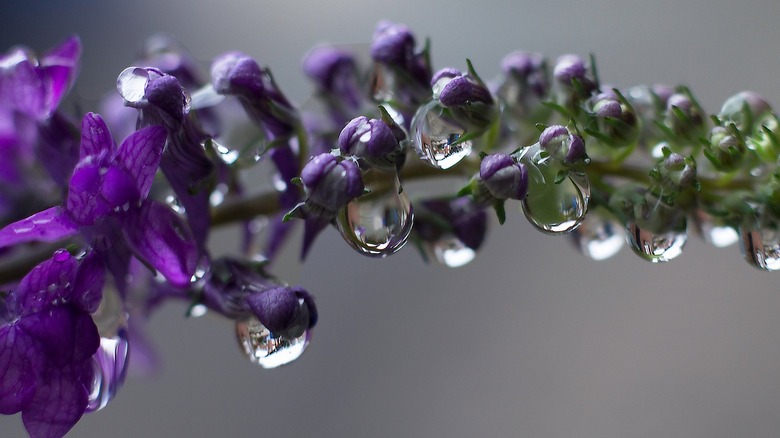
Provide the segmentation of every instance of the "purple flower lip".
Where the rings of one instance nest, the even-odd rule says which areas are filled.
[[[553,125],[546,128],[541,134],[539,138],[539,143],[542,148],[548,151],[550,155],[560,157],[565,163],[572,164],[586,157],[586,153],[584,141],[580,136],[569,132],[567,128],[561,125]]]
[[[453,68],[445,68],[440,70],[434,74],[431,80],[431,86],[435,86],[440,80],[444,80],[448,81],[457,77],[462,76],[462,72],[457,69]]]
[[[216,58],[212,64],[211,69],[212,85],[219,94],[234,95],[244,95],[258,98],[264,95],[263,73],[262,70],[256,61],[240,52],[228,52]]]
[[[539,138],[539,142],[542,148],[546,149],[551,146],[553,141],[556,140],[560,141],[559,137],[564,136],[569,136],[569,132],[567,128],[561,125],[553,125],[546,128],[541,134]]]
[[[617,100],[611,99],[602,99],[598,100],[594,106],[595,114],[599,117],[603,118],[607,117],[616,118],[620,117],[622,114],[622,109],[620,104]]]
[[[246,298],[246,302],[260,322],[271,332],[274,337],[288,337],[293,338],[301,336],[305,331],[315,326],[317,321],[317,310],[312,297],[306,290],[300,287],[278,287],[250,295]]]

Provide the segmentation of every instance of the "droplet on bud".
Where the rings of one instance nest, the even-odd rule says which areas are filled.
[[[686,223],[686,217],[682,216],[678,218],[677,222],[666,231],[658,232],[654,232],[637,222],[631,222],[627,224],[626,231],[629,244],[633,251],[638,255],[644,259],[654,263],[666,262],[672,260],[680,255],[687,240]]]
[[[117,89],[124,100],[131,103],[136,103],[141,101],[144,99],[146,90],[146,85],[149,79],[148,74],[145,69],[138,67],[128,67],[120,73],[117,79]]]
[[[623,231],[623,226],[615,220],[607,218],[602,215],[595,212],[590,212],[587,216],[579,228],[576,229],[571,235],[575,243],[582,253],[593,260],[599,261],[607,259],[617,254],[623,246],[625,241],[625,237]]]
[[[548,156],[541,159],[539,144],[530,147],[520,160],[528,165],[529,171],[529,183],[528,194],[522,202],[523,212],[530,223],[541,232],[554,235],[568,233],[578,228],[585,218],[588,211],[590,195],[590,186],[587,176],[583,173],[572,170],[560,182],[555,183],[559,172],[564,170],[563,166]]]
[[[236,321],[236,331],[239,344],[251,362],[257,364],[266,369],[272,369],[292,362],[302,355],[310,341],[311,331],[307,329],[297,337],[289,338],[284,336],[274,337],[268,329],[253,315],[245,319]]]
[[[100,335],[100,346],[93,356],[93,379],[86,412],[92,412],[97,411],[107,406],[119,390],[124,382],[126,374],[126,367],[128,362],[129,344],[127,336],[127,315],[123,307],[122,300],[114,287],[107,287],[104,291],[103,298],[99,308],[92,316]]]
[[[406,243],[412,228],[414,215],[412,205],[401,185],[398,176],[395,172],[385,172],[373,168],[365,177],[366,181],[372,181],[370,188],[372,192],[350,201],[348,205],[342,208],[337,214],[337,226],[342,236],[349,245],[361,254],[377,257],[385,257],[400,250]],[[373,181],[371,175],[377,176]]]
[[[771,271],[775,271],[780,270],[780,232],[774,227],[766,227],[762,228],[745,226],[741,228],[740,239],[741,249],[746,260],[750,265],[762,270]]]
[[[461,126],[454,120],[446,115],[446,109],[439,102],[434,100],[419,108],[412,120],[411,127],[411,137],[417,153],[422,160],[439,169],[449,169],[471,153],[473,141],[469,140],[456,143],[465,133],[465,128]]]

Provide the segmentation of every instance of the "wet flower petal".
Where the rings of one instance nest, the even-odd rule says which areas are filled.
[[[92,376],[91,362],[86,361],[80,363],[72,364],[62,368],[48,368],[40,383],[34,397],[29,405],[22,413],[22,419],[29,435],[36,438],[56,438],[63,437],[76,424],[83,414],[88,400],[88,386]]]
[[[96,155],[103,153],[110,153],[114,148],[114,141],[106,124],[100,115],[91,112],[86,114],[82,120],[81,129],[81,134],[80,153],[79,160],[84,160],[87,156]]]
[[[17,324],[0,326],[0,414],[10,415],[22,410],[32,398],[36,389],[36,374],[40,366],[42,359],[35,340],[22,330]]]
[[[135,253],[158,271],[172,284],[176,286],[184,286],[188,284],[196,268],[198,257],[198,248],[191,231],[178,215],[164,205],[154,202],[145,202],[136,213],[123,218],[125,226],[124,233],[128,242]]]
[[[8,225],[0,230],[0,248],[16,245],[22,243],[35,241],[48,242],[54,242],[77,233],[77,226],[65,213],[61,207],[53,207],[36,213],[29,217]]]
[[[150,126],[134,132],[123,142],[118,151],[117,159],[125,168],[135,180],[141,199],[145,199],[149,192],[159,165],[165,144],[167,134],[165,129],[159,126]]]
[[[12,308],[17,314],[22,316],[32,313],[42,311],[54,305],[65,303],[71,300],[73,292],[71,283],[75,277],[78,264],[76,259],[65,250],[61,249],[56,252],[52,258],[43,262],[31,270],[21,281],[11,297]]]

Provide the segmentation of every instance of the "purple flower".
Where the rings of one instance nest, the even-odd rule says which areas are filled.
[[[107,127],[100,116],[90,113],[83,118],[80,155],[80,160],[70,180],[68,195],[64,206],[53,207],[11,224],[0,230],[0,248],[30,241],[55,241],[80,233],[106,258],[106,263],[117,279],[124,279],[130,252],[156,269],[172,284],[183,285],[188,283],[195,269],[198,253],[191,231],[171,209],[147,198],[161,158],[166,136],[165,130],[157,126],[144,128],[131,135],[117,148]]]
[[[461,75],[450,77],[449,76],[454,72],[450,69],[445,69],[446,75],[439,77],[440,81],[442,77],[449,77],[449,82],[442,86],[438,96],[441,103],[448,107],[462,106],[472,103],[482,103],[490,105],[493,101],[491,94],[485,85],[470,75]]]
[[[566,127],[559,125],[552,125],[545,129],[541,134],[539,138],[539,143],[542,149],[546,150],[552,156],[567,164],[574,164],[586,158],[585,147],[583,139],[578,135],[569,132]]]
[[[465,245],[475,251],[479,249],[484,241],[487,231],[487,215],[484,208],[475,203],[472,197],[462,197],[454,199],[434,199],[421,202],[420,207],[416,208],[413,232],[424,241],[434,242],[446,235],[453,235]]]
[[[522,51],[517,51],[506,55],[502,61],[502,70],[505,75],[517,81],[521,84],[521,88],[520,93],[527,93],[529,89],[538,99],[546,95],[549,89],[549,83],[547,67],[547,63],[542,54]]]
[[[387,157],[396,153],[399,147],[399,143],[391,128],[382,119],[369,119],[364,116],[360,116],[350,121],[342,130],[339,136],[338,143],[342,154],[355,156],[359,158],[372,159],[381,159]]]
[[[528,173],[525,165],[521,163],[517,163],[512,157],[506,154],[499,153],[485,156],[480,164],[480,169],[479,178],[492,196],[498,199],[513,199],[522,200],[526,196],[528,187]]]
[[[382,21],[377,25],[373,38],[371,48],[371,56],[375,63],[375,68],[373,82],[380,88],[389,87],[379,94],[373,93],[382,101],[391,96],[393,101],[399,102],[405,105],[418,106],[430,98],[428,89],[431,77],[431,69],[427,53],[414,53],[415,41],[413,34],[407,26],[386,21]]]
[[[160,125],[166,129],[168,141],[159,165],[185,210],[190,227],[200,247],[204,247],[210,224],[209,214],[208,191],[204,189],[213,173],[214,166],[206,156],[202,144],[206,137],[187,117],[190,101],[187,93],[176,78],[153,68],[129,67],[120,74],[116,84],[119,92],[125,100],[125,105],[141,109],[141,126]]]
[[[333,103],[353,111],[358,109],[362,102],[362,94],[358,84],[356,63],[354,57],[350,52],[329,46],[322,46],[312,49],[303,60],[303,71],[316,85],[319,90]]]
[[[278,287],[247,296],[246,301],[249,307],[263,326],[269,330],[274,338],[284,337],[289,338],[296,338],[302,335],[307,330],[315,326],[318,318],[317,310],[312,296],[304,289],[300,287]]]
[[[32,269],[6,299],[7,321],[0,326],[0,414],[22,413],[22,419],[30,436],[51,438],[64,436],[80,418],[87,409],[93,376],[92,357],[99,347],[100,337],[90,314],[96,310],[100,302],[103,283],[103,269],[100,263],[86,262],[96,256],[92,252],[80,263],[65,250],[60,250],[50,259]]]
[[[312,158],[302,171],[301,177],[309,202],[313,203],[321,208],[334,213],[346,206],[349,201],[363,194],[364,187],[360,171],[355,162],[347,159],[339,161],[335,156],[325,153]]]

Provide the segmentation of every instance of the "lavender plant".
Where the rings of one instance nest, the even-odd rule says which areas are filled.
[[[210,310],[234,321],[240,352],[265,369],[293,362],[305,351],[318,317],[313,297],[301,286],[290,286],[270,272],[279,249],[288,244],[297,223],[303,223],[302,261],[321,232],[334,227],[357,253],[383,259],[412,242],[423,258],[454,268],[472,261],[486,237],[489,211],[494,211],[500,223],[520,209],[533,227],[546,234],[566,234],[584,255],[598,261],[615,255],[626,242],[634,253],[655,264],[679,257],[691,231],[718,248],[739,243],[749,264],[763,270],[780,270],[780,119],[757,93],[742,92],[727,100],[718,114],[708,117],[688,88],[657,85],[618,89],[601,84],[594,61],[567,54],[551,64],[540,54],[514,51],[503,60],[501,77],[485,82],[468,60],[463,71],[450,67],[433,72],[429,45],[420,48],[408,27],[382,21],[373,36],[370,65],[362,66],[352,52],[324,45],[310,52],[302,66],[314,85],[318,111],[294,106],[274,80],[271,70],[245,54],[232,51],[215,59],[206,81],[190,55],[169,38],[152,38],[139,62],[119,73],[116,92],[94,112],[79,114],[58,108],[77,75],[81,46],[76,36],[38,57],[26,48],[13,49],[0,58],[0,217],[0,413],[20,415],[31,437],[63,437],[85,413],[105,408],[123,384],[131,354],[144,354],[143,320],[164,300],[186,300],[192,314]],[[241,223],[246,243],[230,257],[213,257],[207,244],[210,230],[229,223]],[[243,184],[242,175],[265,170],[275,175],[274,187],[260,194]],[[406,183],[435,178],[448,182],[444,194],[409,193]]]

